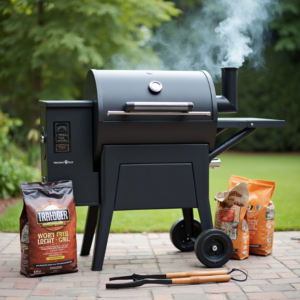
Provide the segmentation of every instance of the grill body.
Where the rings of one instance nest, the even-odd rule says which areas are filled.
[[[151,72],[143,71],[108,71],[90,70],[87,76],[84,93],[84,99],[94,101],[94,148],[95,170],[98,167],[103,144],[153,144],[204,143],[209,144],[210,151],[214,148],[217,129],[217,105],[215,91],[209,74],[205,72],[187,72],[155,71]],[[153,104],[153,109],[149,108],[143,114],[113,115],[108,115],[108,112],[125,112],[125,105],[129,102],[145,102]],[[177,115],[168,115],[169,112],[176,112],[171,104],[182,103],[193,103],[193,109],[190,115],[182,111],[177,111]],[[153,80],[161,83],[163,87],[159,93],[152,93],[148,86]],[[155,103],[170,103],[171,107],[167,108],[162,111],[157,111]],[[194,112],[209,112],[211,115],[195,115]]]
[[[202,240],[208,238],[217,239],[220,233],[214,236],[209,199],[209,165],[220,166],[220,161],[214,158],[250,134],[258,127],[284,127],[284,121],[278,120],[247,118],[218,118],[218,113],[237,112],[237,68],[222,69],[222,96],[216,96],[214,85],[208,72],[130,71],[109,71],[89,70],[86,80],[84,94],[85,101],[40,101],[41,121],[41,151],[42,181],[73,180],[75,204],[89,207],[81,255],[89,254],[95,230],[97,225],[92,270],[98,271],[102,268],[113,211],[119,210],[182,208],[184,218],[174,223],[171,230],[171,241],[180,251],[192,251]],[[215,137],[227,128],[245,128],[219,146],[215,146]],[[231,256],[232,244],[230,238],[226,247],[216,263],[214,256],[208,267],[219,267],[226,263]],[[193,208],[197,208],[201,219],[201,224],[193,218]],[[200,261],[208,254],[197,250],[197,256]],[[201,229],[206,236],[201,235],[196,239]]]

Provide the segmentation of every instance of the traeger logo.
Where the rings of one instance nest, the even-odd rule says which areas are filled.
[[[66,221],[70,221],[69,215],[69,211],[66,209],[62,209],[58,210],[42,211],[38,211],[36,212],[37,216],[38,224],[48,222]]]
[[[40,226],[48,230],[54,231],[59,230],[68,224],[66,223],[70,221],[70,217],[69,210],[66,208],[56,203],[49,201],[39,209],[36,210],[36,214],[37,224],[40,224]]]

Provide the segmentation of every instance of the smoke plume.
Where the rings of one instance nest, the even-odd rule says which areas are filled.
[[[185,70],[206,70],[211,74],[214,79],[218,79],[221,74],[220,67],[241,67],[247,58],[249,65],[256,68],[264,65],[263,51],[268,37],[268,25],[278,10],[278,4],[277,0],[206,0],[203,5],[200,11],[190,11],[180,26],[180,28],[175,20],[166,24],[158,30],[150,40],[150,45],[159,56],[159,64],[155,67],[146,63],[133,67],[137,69]],[[117,64],[123,68],[133,68],[123,61],[123,63],[119,56]]]
[[[255,66],[262,65],[263,61],[262,50],[264,49],[268,23],[274,14],[275,5],[275,1],[269,0],[243,0],[238,1],[222,0],[223,8],[226,11],[227,17],[224,21],[220,22],[215,30],[215,43],[219,41],[218,64],[222,67],[241,67],[247,57]]]

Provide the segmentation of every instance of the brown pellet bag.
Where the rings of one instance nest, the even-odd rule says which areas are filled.
[[[249,235],[248,226],[246,220],[245,221],[246,215],[247,207],[249,196],[249,192],[247,186],[245,182],[240,182],[233,186],[225,192],[220,192],[216,194],[215,198],[218,202],[216,209],[215,220],[215,228],[223,231],[229,235],[232,240],[233,246],[233,251],[232,258],[241,260],[249,257]]]
[[[24,203],[23,208],[20,218],[21,266],[20,273],[28,277],[34,277],[44,275],[71,272],[77,272],[76,218],[76,213],[73,192],[72,181],[57,181],[59,182],[45,183],[36,182],[32,183],[22,183],[21,185]]]
[[[259,180],[252,180],[245,178],[233,175],[230,180],[229,187],[243,181],[247,184],[249,191],[250,198],[249,196],[247,215],[247,220],[249,228],[250,240],[250,254],[267,256],[272,253],[274,229],[275,208],[271,198],[274,192],[275,186],[275,182],[271,181]]]

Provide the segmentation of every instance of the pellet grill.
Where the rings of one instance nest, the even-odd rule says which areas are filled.
[[[233,248],[231,240],[226,234],[213,228],[209,198],[209,167],[220,167],[220,160],[215,157],[228,149],[260,127],[284,127],[286,121],[280,120],[249,118],[218,118],[218,113],[231,113],[237,111],[237,68],[223,68],[222,73],[222,96],[216,96],[214,85],[210,76],[206,71],[192,72],[170,71],[118,71],[90,70],[87,75],[84,93],[84,101],[40,101],[41,123],[42,181],[47,182],[69,179],[73,181],[76,206],[89,206],[81,253],[81,255],[89,255],[94,233],[97,226],[93,259],[92,270],[98,271],[102,269],[113,212],[120,210],[162,209],[181,208],[184,216],[175,222],[170,231],[171,242],[181,251],[190,251],[195,250],[197,258],[207,267],[220,267],[228,261],[232,254]],[[242,130],[220,145],[215,146],[216,136],[228,128],[242,128]],[[198,208],[201,223],[193,218],[193,208]]]

